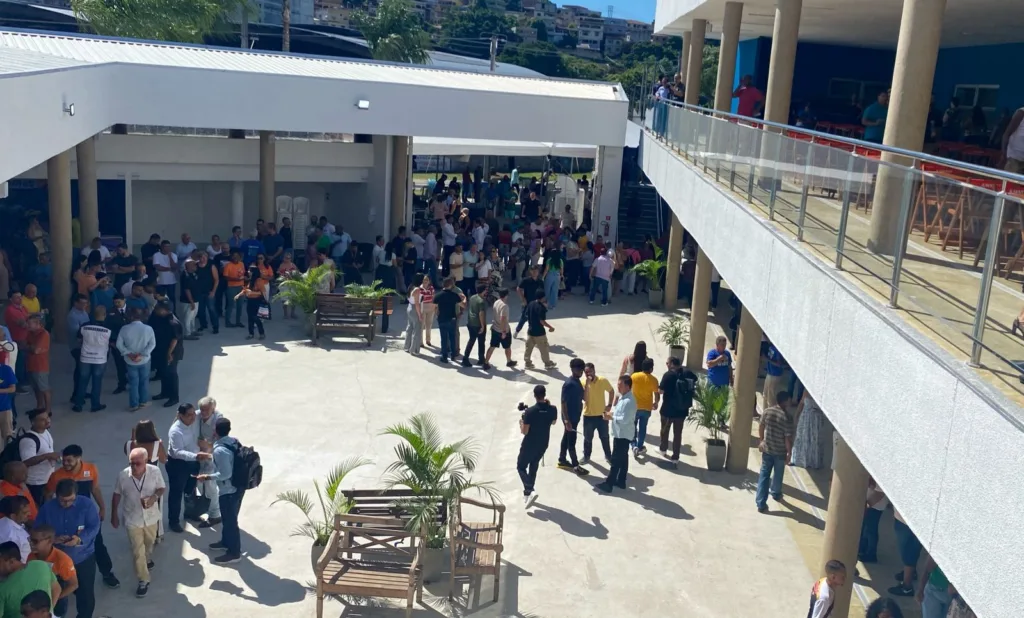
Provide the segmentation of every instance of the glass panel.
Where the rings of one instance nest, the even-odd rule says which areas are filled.
[[[861,82],[855,80],[841,79],[836,78],[829,81],[828,97],[848,101],[853,97],[860,97]]]
[[[1004,202],[998,250],[1003,259],[996,259],[994,263],[1001,268],[991,289],[982,339],[985,349],[981,358],[982,366],[990,369],[1000,382],[1017,390],[1021,388],[1019,376],[1024,375],[1024,350],[1021,346],[1020,335],[1013,332],[1013,325],[1024,305],[1024,295],[1019,293],[1019,283],[1007,281],[1010,276],[1018,280],[1024,270],[1024,185],[1009,184]]]
[[[976,88],[972,87],[967,87],[959,86],[955,88],[954,95],[959,101],[960,105],[963,106],[973,107],[977,94]]]
[[[979,88],[978,91],[977,105],[987,108],[993,109],[998,106],[999,87],[986,87],[984,88]]]

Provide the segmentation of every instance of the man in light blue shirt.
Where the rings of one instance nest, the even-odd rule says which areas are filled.
[[[73,392],[79,392],[80,384],[80,364],[81,342],[79,335],[80,328],[91,320],[88,298],[83,294],[75,294],[73,301],[73,305],[67,316],[67,326],[69,349],[75,363],[73,379]]]
[[[222,522],[222,537],[220,542],[211,544],[211,549],[222,549],[226,552],[212,561],[221,565],[236,562],[241,558],[240,535],[238,518],[241,501],[244,495],[244,488],[236,488],[232,480],[234,471],[235,455],[242,446],[235,438],[230,436],[231,428],[230,420],[222,417],[216,421],[214,435],[216,439],[213,448],[213,457],[215,472],[207,474],[200,474],[196,479],[200,481],[213,480],[217,484]]]
[[[864,132],[864,140],[870,142],[881,144],[883,141],[888,109],[889,95],[888,91],[882,91],[878,96],[877,101],[865,109],[862,118],[862,123],[865,127]]]
[[[126,375],[128,386],[130,411],[134,412],[148,405],[150,400],[148,390],[151,355],[155,347],[155,334],[152,328],[142,321],[144,313],[142,309],[132,308],[129,314],[130,323],[122,327],[119,333],[115,344],[125,361]]]
[[[621,375],[617,384],[618,397],[611,412],[604,416],[609,422],[613,442],[611,462],[608,477],[605,482],[597,485],[598,489],[610,493],[614,487],[625,489],[627,476],[630,445],[635,433],[635,420],[637,409],[635,400],[631,392],[632,386],[632,380],[629,374]]]

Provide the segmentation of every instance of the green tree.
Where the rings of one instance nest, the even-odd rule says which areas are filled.
[[[522,11],[522,5],[521,0],[507,0],[506,5],[506,10],[512,12],[517,12]]]
[[[386,61],[425,64],[429,62],[428,51],[430,47],[429,37],[422,28],[418,16],[411,11],[407,0],[381,0],[374,16],[362,11],[355,14],[353,21],[366,40],[373,58]]]
[[[549,36],[546,22],[541,19],[537,19],[532,22],[532,27],[536,29],[537,35],[537,40],[540,42],[549,42]]]
[[[564,77],[566,69],[562,60],[562,56],[552,44],[544,42],[535,42],[506,47],[499,58],[500,61],[518,65],[533,70],[550,77]]]
[[[577,29],[571,25],[558,43],[558,47],[565,49],[575,49],[579,42]]]
[[[72,0],[72,9],[83,28],[104,36],[196,43],[203,42],[204,37],[222,28],[227,22],[229,16],[236,15],[239,10],[251,11],[246,0]]]
[[[715,91],[717,80],[719,54],[719,46],[705,45],[703,50],[701,82],[701,95],[707,97],[713,101],[715,95]]]
[[[515,22],[504,14],[488,9],[475,6],[467,10],[452,10],[447,12],[441,24],[441,43],[447,45],[454,40],[478,40],[487,39],[494,35],[508,39],[515,39],[513,29]]]

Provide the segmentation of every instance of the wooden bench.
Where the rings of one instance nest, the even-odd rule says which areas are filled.
[[[492,575],[494,579],[493,601],[499,601],[499,579],[501,562],[503,526],[505,507],[501,504],[480,502],[461,496],[449,521],[449,528],[451,555],[451,580],[450,597],[455,586],[455,578],[459,575]],[[480,522],[464,521],[462,517],[462,504],[465,504],[491,511],[491,521]]]
[[[334,528],[324,552],[315,567],[318,618],[323,618],[323,599],[328,594],[405,599],[407,616],[412,611],[414,595],[417,601],[422,602],[422,566],[425,531],[409,532],[402,528],[403,522],[397,519],[336,514]]]
[[[436,497],[429,498],[417,496],[412,490],[396,489],[388,490],[341,490],[350,504],[349,514],[353,515],[394,518],[403,521],[402,527],[406,526],[412,515],[402,506],[403,502],[418,500],[430,500],[436,503],[435,507],[438,514],[436,522],[436,526],[443,532],[448,521],[447,505],[443,499]]]
[[[312,337],[314,345],[317,344],[321,331],[335,331],[357,335],[365,338],[368,346],[372,344],[376,329],[376,320],[374,312],[377,301],[373,299],[353,298],[338,294],[321,294],[316,295],[316,306],[313,316]]]

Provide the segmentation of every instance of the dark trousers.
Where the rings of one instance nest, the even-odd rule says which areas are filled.
[[[173,360],[168,363],[166,363],[159,369],[158,374],[161,384],[161,394],[166,395],[169,400],[175,400],[179,399],[179,381],[177,371],[178,360]]]
[[[248,324],[248,334],[253,336],[256,329],[262,337],[265,334],[262,320],[258,315],[258,310],[263,304],[262,298],[253,299],[251,298],[246,301],[246,308]]]
[[[570,419],[572,426],[572,431],[564,430],[562,439],[560,444],[559,463],[569,462],[574,467],[578,466],[578,462],[576,450],[577,434],[576,430],[580,419]]]
[[[69,350],[72,356],[74,361],[73,388],[72,393],[72,401],[74,401],[74,394],[79,392],[82,380],[80,373],[80,354],[81,350],[77,348]],[[19,354],[19,358],[28,355]]]
[[[614,486],[625,488],[629,464],[629,452],[631,440],[624,438],[614,438],[609,473],[606,482]]]
[[[238,519],[243,492],[237,492],[230,494],[220,494],[218,498],[222,520],[222,534],[221,543],[225,546],[227,555],[237,556],[241,554],[240,542],[241,543]]]
[[[39,485],[35,485],[27,484],[28,490],[36,504],[43,504],[44,502],[46,484]]]
[[[95,607],[95,579],[97,567],[97,563],[95,553],[80,562],[75,564],[75,570],[78,578],[79,588],[75,591],[76,611],[76,616],[83,618],[92,618]]]
[[[450,272],[450,257],[454,250],[455,246],[444,245],[442,249],[442,276],[445,277],[449,276]]]
[[[572,288],[578,284],[581,271],[581,261],[578,259],[573,259],[569,260],[566,260],[564,273],[565,279],[565,290],[571,292]]]
[[[190,493],[195,491],[196,485],[196,480],[193,475],[199,474],[199,462],[191,462],[174,458],[168,458],[166,465],[168,480],[168,521],[170,525],[179,524],[183,498],[186,492]]]
[[[877,560],[877,548],[879,537],[878,531],[879,523],[883,512],[876,509],[868,507],[865,511],[862,526],[858,551],[858,559],[867,562],[873,562]]]
[[[160,285],[156,286],[157,292],[165,296],[172,306],[174,312],[176,313],[176,306],[177,301],[175,292],[176,286],[174,283],[169,285]]]
[[[96,564],[100,573],[105,576],[112,574],[113,565],[108,551],[105,546],[101,532],[97,534],[94,544]]]
[[[717,282],[711,282],[711,308],[717,308],[718,304],[719,295],[721,286],[721,281]]]
[[[226,289],[227,289],[226,280],[222,279],[219,280],[213,303],[217,315],[220,316],[222,315],[227,316],[229,315],[228,311],[229,305],[227,298]]]
[[[533,448],[524,444],[521,448],[517,462],[517,470],[524,486],[524,495],[528,496],[533,493],[539,465],[544,453],[545,448]]]
[[[593,439],[593,435],[596,429],[598,434],[605,457],[610,460],[611,456],[608,427],[608,422],[601,416],[585,416],[583,419],[584,441],[583,450],[583,456],[584,460],[589,460],[592,453]]]
[[[212,330],[216,333],[219,329],[219,308],[217,303],[207,295],[201,294],[197,302],[198,311],[197,316],[200,329],[205,329],[212,325]]]
[[[115,365],[117,377],[117,388],[122,389],[127,388],[127,373],[126,364],[123,356],[116,347],[111,347],[110,349]]]
[[[525,304],[522,308],[521,315],[520,319],[515,330],[515,333],[518,334],[522,329],[527,322],[527,307]]]
[[[450,319],[444,320],[438,319],[438,324],[441,340],[441,359],[446,361],[450,358],[454,358],[458,354],[456,338],[457,330],[456,319]]]
[[[468,340],[464,355],[464,362],[469,362],[469,358],[471,354],[474,344],[476,344],[478,351],[478,358],[481,364],[484,360],[484,353],[486,329],[482,332],[479,327],[467,326]]]
[[[381,333],[387,333],[389,329],[389,315],[388,311],[389,303],[391,302],[388,296],[381,297],[382,305],[381,328]]]
[[[686,417],[668,418],[663,415],[661,419],[660,444],[660,450],[664,451],[668,449],[670,429],[672,433],[672,454],[671,459],[675,461],[679,460],[681,444],[682,430]]]

